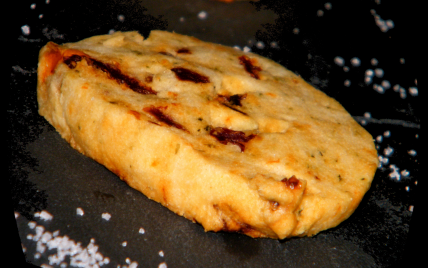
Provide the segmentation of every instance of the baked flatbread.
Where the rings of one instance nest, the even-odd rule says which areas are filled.
[[[60,45],[50,42],[40,50],[38,70],[38,93],[39,113],[47,119],[73,148],[104,165],[132,187],[178,214],[202,225],[206,231],[221,231],[240,232],[253,237],[267,237],[279,239],[295,236],[310,236],[339,224],[352,214],[369,188],[377,168],[378,160],[372,137],[346,111],[340,104],[277,63],[252,53],[247,53],[225,46],[204,42],[192,37],[161,31],[153,31],[146,40],[137,32],[119,32],[109,35],[96,36],[77,42]]]

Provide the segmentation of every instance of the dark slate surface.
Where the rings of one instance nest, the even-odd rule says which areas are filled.
[[[419,95],[411,94],[409,87],[418,88],[416,71],[417,39],[411,14],[412,8],[378,1],[331,1],[272,1],[223,3],[211,0],[113,1],[34,1],[20,3],[10,27],[11,35],[10,83],[6,106],[9,197],[5,195],[17,216],[16,221],[12,218],[12,232],[16,233],[18,256],[37,266],[49,263],[49,256],[57,253],[53,248],[37,256],[37,242],[26,237],[36,232],[28,224],[31,220],[47,232],[59,231],[59,236],[66,236],[85,247],[94,239],[100,253],[111,260],[107,267],[130,266],[126,258],[138,263],[138,267],[156,267],[164,261],[168,267],[388,267],[415,256],[415,251],[404,251],[411,246],[408,238],[412,214],[420,208],[417,204],[417,190],[420,186],[419,171],[419,159],[421,150],[420,131]],[[337,227],[323,232],[311,238],[296,238],[280,241],[268,239],[253,239],[240,234],[220,233],[205,233],[202,227],[178,216],[129,187],[116,176],[97,163],[73,150],[37,112],[36,88],[38,51],[47,42],[73,42],[96,34],[106,34],[111,30],[137,30],[145,36],[153,29],[168,30],[231,46],[249,47],[255,52],[279,62],[337,100],[376,138],[382,136],[382,141],[376,141],[379,155],[386,157],[385,149],[389,147],[394,150],[387,163],[379,168],[371,188],[354,214]],[[385,72],[383,77],[374,77],[370,85],[364,82],[365,70],[379,68]],[[373,84],[380,84],[387,79],[392,86],[382,94],[373,89]],[[391,164],[395,165],[399,172],[408,171],[409,175],[391,179]],[[44,209],[54,216],[51,221],[44,221],[34,215]],[[393,22],[393,27],[383,32],[376,23],[380,20]],[[344,58],[348,71],[334,62],[336,55]],[[392,88],[398,83],[406,93],[405,97]],[[353,66],[350,61],[354,56],[361,60],[361,66]],[[100,215],[105,212],[112,214],[109,221],[104,221]],[[84,216],[75,215],[78,206],[84,210]],[[202,20],[197,16],[203,10],[208,16]],[[20,28],[28,24],[30,31],[28,35]],[[372,57],[379,61],[376,67],[370,63]],[[256,41],[263,41],[263,49],[256,46]],[[70,267],[70,257],[63,260]],[[145,230],[144,235],[138,232],[142,226]],[[348,87],[344,83],[347,79],[352,83]],[[408,154],[415,149],[416,155]],[[26,251],[22,257],[21,247]],[[162,249],[164,256],[158,254]]]

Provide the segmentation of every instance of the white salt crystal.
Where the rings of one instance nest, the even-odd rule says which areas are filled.
[[[339,66],[343,66],[344,64],[344,59],[342,57],[338,56],[337,55],[334,59],[334,62]]]
[[[104,220],[109,221],[111,217],[111,214],[107,213],[102,213],[102,217]]]
[[[197,16],[198,16],[199,19],[206,19],[207,17],[207,12],[206,11],[202,11],[200,12],[199,12]]]
[[[78,207],[76,210],[76,214],[80,216],[83,216],[84,214],[84,212],[82,208]]]

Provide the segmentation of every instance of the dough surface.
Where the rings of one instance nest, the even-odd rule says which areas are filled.
[[[161,31],[152,31],[147,40],[137,32],[119,32],[109,35],[94,36],[75,43],[57,44],[50,42],[40,50],[38,72],[38,95],[39,111],[76,150],[104,165],[132,187],[178,214],[202,225],[206,231],[221,231],[240,232],[253,237],[266,237],[278,239],[295,236],[312,236],[323,230],[337,226],[352,214],[371,185],[378,163],[377,152],[371,135],[358,124],[339,103],[279,64],[255,54],[216,44],[204,42],[192,37]]]

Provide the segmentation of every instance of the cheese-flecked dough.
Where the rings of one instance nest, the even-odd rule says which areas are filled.
[[[75,43],[57,44],[50,42],[40,50],[37,87],[39,111],[75,149],[104,165],[132,187],[178,214],[202,225],[206,231],[221,231],[240,232],[253,237],[268,237],[278,239],[295,236],[311,236],[323,230],[337,226],[352,214],[371,185],[378,162],[377,153],[371,135],[356,122],[339,103],[313,87],[296,75],[279,64],[255,54],[216,44],[204,42],[192,37],[161,31],[153,31],[146,40],[137,32],[119,32],[109,35],[94,36]]]

